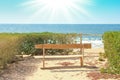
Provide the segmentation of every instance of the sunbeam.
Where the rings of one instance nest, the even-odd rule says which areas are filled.
[[[41,20],[43,19],[49,21],[55,21],[64,20],[68,21],[68,20],[70,21],[75,20],[73,19],[80,17],[78,18],[83,17],[89,17],[90,15],[87,10],[86,7],[87,6],[91,5],[92,0],[29,0],[25,2],[21,5],[35,10],[34,11],[34,12],[32,16],[30,17],[35,19],[40,18]]]

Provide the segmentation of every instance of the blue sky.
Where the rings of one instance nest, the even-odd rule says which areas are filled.
[[[120,24],[120,0],[89,0],[92,1],[89,5],[84,5],[82,6],[85,11],[89,14],[89,16],[84,14],[84,13],[78,11],[80,10],[72,10],[72,7],[70,12],[68,9],[66,16],[64,13],[63,11],[61,15],[57,14],[58,9],[57,11],[56,9],[56,14],[55,13],[53,14],[58,16],[55,17],[52,17],[48,12],[46,8],[43,12],[41,12],[37,11],[42,9],[42,6],[39,6],[39,8],[34,8],[30,7],[35,5],[28,5],[23,6],[23,5],[25,2],[29,2],[31,0],[1,0],[0,3],[0,23],[38,23],[42,24],[47,23],[62,23],[85,24]],[[35,14],[35,12],[39,12],[40,13],[33,17],[33,14]],[[62,12],[62,10],[64,7],[63,8],[59,8]],[[76,5],[80,5],[82,4],[78,4]],[[68,13],[69,15],[69,16],[67,15]],[[48,5],[47,3],[46,5]]]

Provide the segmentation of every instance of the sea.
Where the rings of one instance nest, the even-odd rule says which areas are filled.
[[[96,48],[103,47],[104,47],[104,45],[102,37],[103,34],[108,31],[120,31],[120,24],[0,24],[0,33],[32,33],[47,32],[62,33],[75,33],[90,34],[99,34],[102,36],[84,36],[83,34],[83,43],[92,43],[92,47]]]

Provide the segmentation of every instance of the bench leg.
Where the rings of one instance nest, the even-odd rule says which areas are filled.
[[[80,57],[80,65],[83,66],[83,57]]]
[[[45,49],[43,47],[43,68],[45,68]]]
[[[43,68],[45,68],[45,60],[43,58]]]

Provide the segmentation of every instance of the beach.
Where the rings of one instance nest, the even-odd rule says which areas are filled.
[[[47,65],[45,66],[49,68],[47,69],[41,69],[43,65],[42,64],[42,56],[35,56],[31,57],[26,55],[24,55],[24,60],[16,63],[11,64],[8,69],[3,72],[0,77],[0,80],[112,80],[118,80],[118,77],[117,79],[115,78],[112,79],[112,78],[109,79],[109,75],[108,78],[108,79],[103,79],[105,78],[103,77],[99,78],[101,79],[97,79],[91,76],[88,75],[91,73],[96,73],[94,74],[100,73],[100,67],[101,69],[104,65],[105,67],[106,60],[104,61],[99,61],[99,52],[104,52],[104,49],[102,48],[95,48],[93,49],[89,49],[85,50],[84,61],[84,66],[81,67],[79,63],[80,63],[79,59],[76,58],[72,59],[73,58],[67,59],[62,59],[46,60],[45,64]],[[60,63],[65,63],[65,62],[69,64],[68,65],[64,65]]]
[[[79,59],[65,59],[61,60],[57,59],[58,60],[54,59],[56,60],[46,60],[46,67],[48,67],[48,69],[41,69],[42,67],[42,62],[40,63],[38,68],[36,72],[32,74],[34,75],[32,76],[28,76],[26,80],[28,79],[31,80],[39,80],[37,79],[52,80],[50,79],[55,80],[84,80],[82,79],[87,80],[92,80],[91,78],[87,77],[87,74],[90,72],[99,72],[100,66],[101,68],[104,64],[104,62],[100,62],[98,59],[99,54],[98,53],[102,51],[103,52],[105,51],[101,48],[97,48],[99,49],[90,49],[92,50],[88,49],[84,51],[86,52],[84,59],[84,65],[82,68],[79,63],[80,63]],[[67,66],[66,66],[59,63],[64,63],[66,62],[71,65]],[[90,54],[88,53],[89,51],[90,53]],[[38,58],[37,56],[36,58]],[[59,66],[56,66],[57,65]]]
[[[1,0],[0,3],[0,80],[120,80],[120,9],[119,11],[120,5],[120,0],[62,0],[6,0]]]

